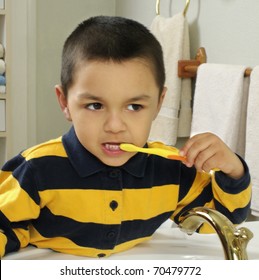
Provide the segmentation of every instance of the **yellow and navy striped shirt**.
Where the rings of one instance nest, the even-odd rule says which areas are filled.
[[[118,167],[106,166],[86,150],[79,142],[72,127],[68,133],[61,137],[26,150],[9,161],[4,165],[0,174],[0,250],[1,256],[31,244],[41,248],[50,248],[56,251],[83,256],[100,257],[124,250],[150,238],[160,225],[170,217],[177,223],[181,214],[186,210],[198,206],[205,206],[217,209],[231,220],[235,224],[241,223],[246,217],[249,211],[251,192],[249,171],[245,163],[245,176],[239,180],[231,179],[221,172],[210,174],[196,172],[195,168],[187,168],[181,162],[150,155],[138,154],[131,158],[125,165]]]

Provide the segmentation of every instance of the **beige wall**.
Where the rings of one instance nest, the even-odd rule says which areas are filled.
[[[11,54],[12,83],[11,87],[12,107],[12,119],[11,124],[13,141],[11,155],[14,155],[27,147],[61,135],[67,130],[69,124],[64,118],[58,106],[55,96],[54,86],[60,82],[60,75],[61,53],[64,41],[68,35],[76,26],[80,21],[91,16],[103,14],[104,15],[115,15],[115,0],[24,0],[11,0],[11,43],[12,47]]]
[[[195,57],[197,49],[202,46],[205,47],[209,63],[238,64],[254,67],[252,66],[259,65],[259,0],[190,0],[190,5],[188,10],[187,17],[189,24],[191,52],[192,57]],[[149,27],[156,14],[155,9],[156,0],[116,0],[116,14],[122,16],[132,18],[141,22]],[[182,12],[185,5],[186,0],[160,0],[160,14],[165,17],[172,16],[177,13]],[[177,145],[181,146],[184,139],[178,139]],[[249,220],[259,220],[259,217],[250,216]]]
[[[258,49],[259,45],[259,18],[258,14],[259,8],[259,0],[190,0],[190,4],[188,10],[187,17],[189,24],[192,55],[194,57],[198,48],[202,46],[206,48],[208,58],[208,62],[215,63],[240,64],[251,66],[259,64],[259,53]],[[155,15],[155,8],[156,0],[116,0],[116,14],[122,16],[132,18],[137,20],[149,27]],[[175,14],[183,11],[186,0],[160,0],[161,15],[165,17],[173,16]]]
[[[59,83],[60,60],[62,45],[66,37],[79,22],[88,17],[101,14],[125,16],[139,21],[149,27],[155,15],[155,0],[29,0],[12,0],[12,18],[11,22],[12,44],[11,62],[12,76],[11,94],[12,98],[12,133],[13,137],[12,150],[13,155],[27,147],[54,137],[58,136],[68,129],[68,124],[64,119],[55,99],[54,88],[55,84]],[[190,27],[190,31],[192,55],[194,57],[198,47],[202,46],[206,48],[209,62],[218,63],[241,64],[252,66],[259,64],[259,19],[258,15],[259,7],[259,0],[253,0],[245,1],[241,0],[191,0],[187,16]],[[168,17],[182,11],[185,4],[185,0],[160,0],[161,15]]]
[[[63,115],[59,109],[54,92],[54,86],[59,83],[61,60],[61,54],[63,43],[70,32],[83,20],[91,16],[101,14],[114,15],[115,11],[115,2],[110,0],[88,1],[84,0],[37,0],[37,53],[36,57],[37,65],[37,83],[36,87],[37,97],[36,101],[37,111],[37,143],[50,138],[58,136],[64,133],[70,124],[64,119]]]

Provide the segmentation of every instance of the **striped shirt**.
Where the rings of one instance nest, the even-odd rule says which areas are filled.
[[[251,193],[250,180],[248,169],[244,161],[245,175],[239,180],[231,179],[221,172],[211,174],[196,172],[195,168],[188,168],[179,161],[169,160],[156,156],[141,154],[137,154],[121,167],[112,167],[105,165],[85,149],[78,140],[72,127],[68,133],[61,137],[36,146],[26,150],[9,161],[4,165],[0,174],[0,250],[1,256],[31,244],[41,248],[49,248],[64,253],[94,257],[108,256],[113,253],[128,249],[145,240],[149,239],[161,224],[171,217],[177,224],[181,214],[188,209],[199,206],[205,206],[217,209],[231,220],[235,224],[241,223],[246,217],[249,210]]]

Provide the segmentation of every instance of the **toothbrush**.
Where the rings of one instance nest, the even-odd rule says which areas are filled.
[[[131,152],[140,152],[144,153],[157,155],[165,158],[170,159],[183,161],[187,158],[179,155],[179,151],[177,148],[171,147],[166,147],[164,146],[162,147],[161,143],[157,142],[152,142],[154,143],[150,143],[148,148],[143,148],[136,146],[135,145],[126,143],[120,144],[120,149],[124,151]]]
[[[178,149],[174,147],[164,146],[162,143],[158,142],[150,142],[148,148],[143,148],[136,146],[135,145],[126,143],[120,144],[120,149],[124,151],[131,152],[140,152],[144,153],[157,155],[165,158],[174,160],[185,161],[187,157],[181,156],[179,155],[179,151]],[[212,171],[220,171],[220,169],[218,168],[213,168]]]

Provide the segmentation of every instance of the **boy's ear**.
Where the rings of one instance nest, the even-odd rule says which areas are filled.
[[[69,111],[67,99],[65,95],[61,86],[60,85],[56,85],[55,88],[56,95],[61,109],[65,116],[68,121],[72,121],[72,119]]]
[[[164,87],[162,92],[159,98],[157,109],[156,116],[155,114],[154,119],[156,118],[160,110],[165,97],[167,91],[167,87]]]

